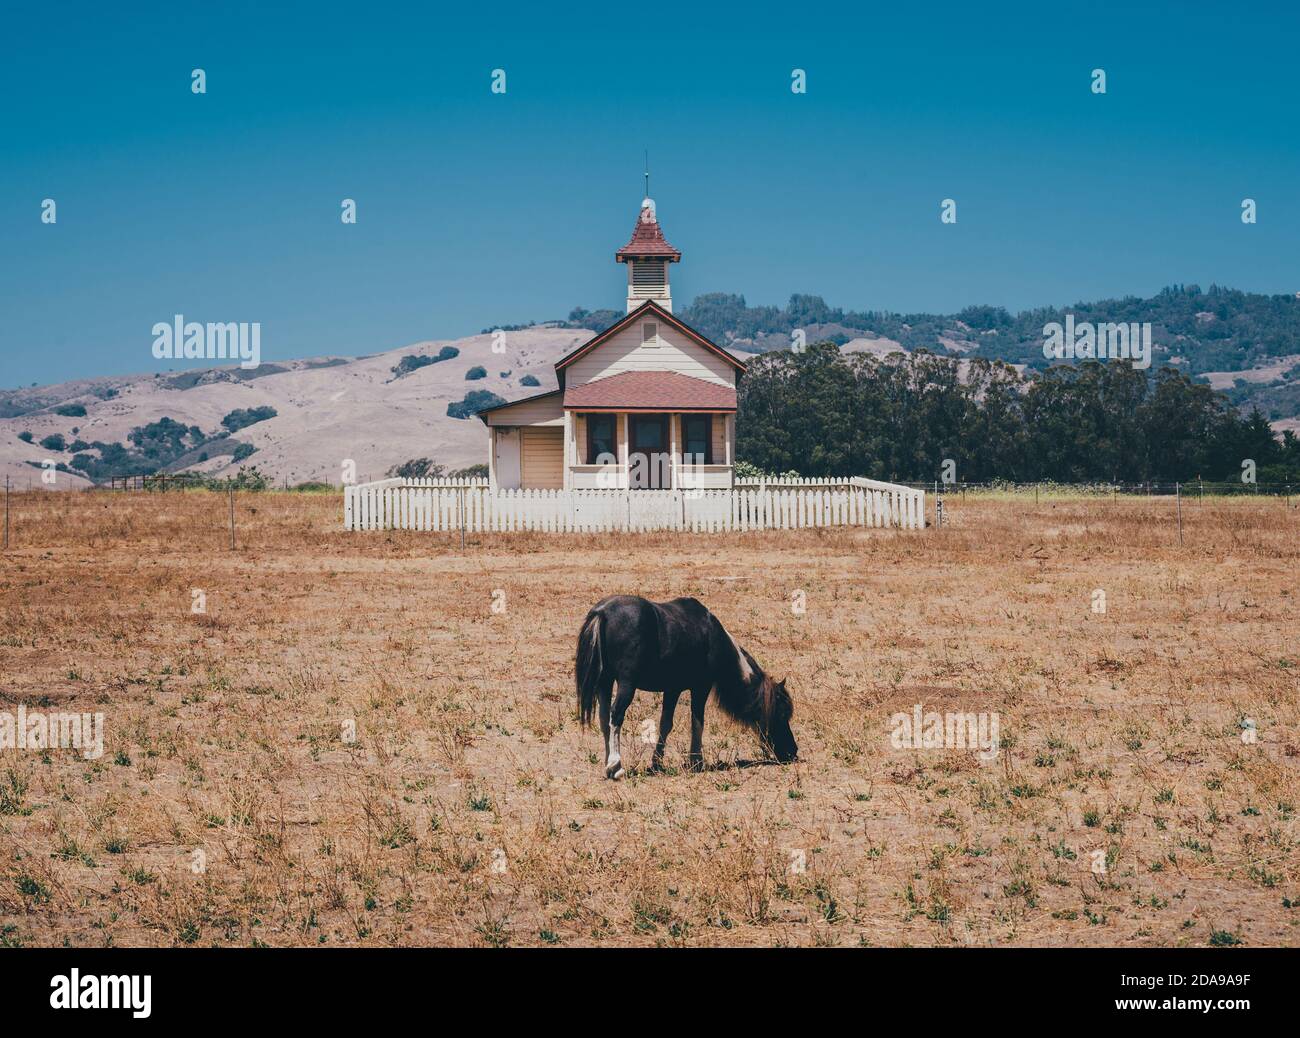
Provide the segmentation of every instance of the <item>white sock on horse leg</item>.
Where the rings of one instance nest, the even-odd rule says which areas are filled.
[[[620,735],[621,727],[611,725],[610,730],[609,756],[607,762],[607,770],[617,767],[621,764],[621,754]]]

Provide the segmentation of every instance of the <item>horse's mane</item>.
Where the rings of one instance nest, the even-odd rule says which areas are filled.
[[[771,717],[774,704],[775,684],[766,674],[753,656],[738,643],[715,617],[715,621],[724,635],[726,644],[735,651],[734,660],[728,660],[724,674],[720,676],[716,686],[717,702],[724,712],[738,722],[750,726],[765,725]]]

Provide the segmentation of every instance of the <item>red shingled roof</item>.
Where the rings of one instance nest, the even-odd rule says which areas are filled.
[[[669,371],[636,371],[623,373],[564,389],[564,405],[566,409],[586,410],[597,409],[683,411],[736,411],[736,393],[734,388]]]
[[[616,252],[616,260],[621,263],[633,258],[652,257],[665,258],[671,262],[679,262],[682,254],[666,241],[652,206],[643,206],[638,216],[632,237],[628,244]]]

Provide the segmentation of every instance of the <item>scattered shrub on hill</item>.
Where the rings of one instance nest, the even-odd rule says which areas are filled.
[[[435,356],[415,355],[404,356],[391,370],[395,377],[399,378],[421,368],[457,357],[460,353],[457,347],[443,346]]]
[[[40,442],[40,447],[53,451],[64,451],[66,446],[65,440],[62,434],[54,434],[44,437]]]
[[[54,409],[56,414],[67,417],[84,417],[88,414],[84,405],[77,404],[60,405]]]
[[[538,387],[542,384],[534,375],[529,374],[522,377],[520,383],[521,386],[532,387]]]
[[[485,463],[480,463],[460,469],[452,471],[449,475],[453,478],[486,478],[489,473],[489,466]]]
[[[503,398],[490,391],[482,390],[475,390],[468,393],[462,401],[449,403],[446,412],[449,417],[464,419],[472,417],[485,408],[497,406],[506,402]]]
[[[221,421],[221,425],[232,433],[262,421],[268,420],[277,416],[278,412],[274,407],[263,406],[249,409],[236,409],[227,414]]]
[[[475,366],[466,371],[465,380],[479,380],[485,378],[487,373],[483,366]]]
[[[257,449],[254,445],[247,443],[239,443],[235,448],[231,457],[234,462],[238,462],[243,460],[255,453]]]
[[[157,462],[156,467],[161,468],[193,447],[203,443],[204,436],[197,426],[186,426],[166,416],[160,420],[132,429],[128,435],[128,441],[148,460]]]
[[[84,446],[100,452],[98,457],[83,451],[73,459],[74,466],[92,480],[102,482],[114,476],[149,475],[162,471],[185,455],[206,444],[208,440],[198,426],[187,426],[167,416],[157,421],[133,428],[127,436],[128,445],[95,441],[86,446],[80,441],[73,446]],[[217,439],[230,435],[224,429]]]
[[[18,438],[24,442],[32,443],[34,438],[32,432],[27,430],[18,433]]]

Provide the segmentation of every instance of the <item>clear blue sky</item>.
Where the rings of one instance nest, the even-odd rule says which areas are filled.
[[[369,352],[622,302],[623,281],[612,254],[629,236],[639,203],[643,149],[650,149],[653,191],[668,238],[684,252],[673,293],[683,304],[702,291],[742,292],[750,303],[783,303],[792,292],[814,292],[843,308],[949,312],[974,302],[1024,307],[1154,291],[1171,282],[1214,282],[1266,293],[1300,291],[1300,80],[1295,53],[1300,17],[1292,5],[1213,4],[858,5],[614,3],[587,5],[500,2],[438,6],[300,4],[269,11],[260,4],[10,5],[0,32],[0,387],[153,369],[151,326],[179,312],[197,321],[261,321],[263,359]],[[1258,200],[1258,225],[1240,223],[1241,198]],[[357,199],[359,223],[339,223],[342,198]],[[958,224],[939,223],[941,199],[958,201]],[[1092,68],[1107,69],[1108,94],[1090,93]],[[39,222],[44,197],[58,201],[57,225]],[[507,70],[507,94],[489,92],[491,69]],[[193,67],[207,70],[207,95],[190,93]],[[808,94],[790,93],[794,67],[807,69]]]

